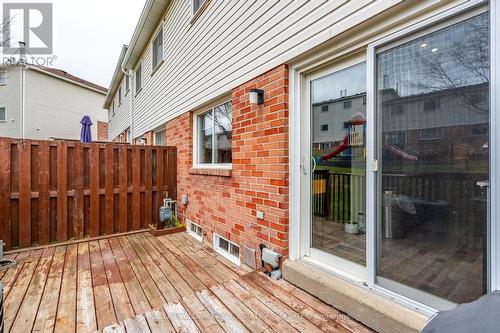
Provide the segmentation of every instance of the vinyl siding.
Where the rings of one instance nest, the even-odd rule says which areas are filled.
[[[343,35],[349,30],[354,30],[363,24],[367,30],[357,37],[365,39],[377,28],[377,34],[397,24],[407,23],[417,16],[428,15],[431,10],[448,7],[463,1],[447,1],[429,0],[417,2],[396,0],[358,0],[302,1],[282,0],[210,1],[202,13],[193,22],[189,0],[172,0],[161,23],[164,30],[164,63],[152,76],[151,59],[151,44],[153,35],[141,58],[143,71],[143,89],[134,101],[133,137],[137,137],[184,113],[197,108],[229,91],[235,87],[279,65],[290,61]],[[375,22],[375,17],[391,8],[393,17]],[[368,23],[374,20],[373,27]]]
[[[131,99],[134,94],[133,83],[133,77],[130,78],[130,90],[127,94],[126,89],[125,77],[123,77],[120,84],[122,88],[122,103],[123,104],[119,105],[118,100],[118,96],[119,88],[118,88],[114,97],[115,109],[115,115],[113,118],[111,110],[109,113],[108,138],[109,140],[113,140],[127,129],[131,124]]]
[[[7,85],[3,86],[0,86],[0,107],[7,107],[6,113],[7,122],[0,122],[0,137],[14,137],[18,138],[21,137],[21,116],[20,112],[21,108],[21,70],[18,68],[11,68],[9,69],[4,69],[7,73]]]
[[[34,139],[46,139],[54,137],[79,140],[80,136],[81,126],[80,122],[84,114],[90,116],[93,123],[92,130],[92,136],[94,140],[97,136],[97,121],[107,122],[107,116],[106,111],[102,107],[105,97],[104,95],[33,70],[26,70],[26,137]]]

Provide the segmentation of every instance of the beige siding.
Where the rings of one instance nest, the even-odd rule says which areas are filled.
[[[65,81],[39,72],[34,70],[26,70],[26,137],[36,139],[46,139],[53,137],[72,139],[79,139],[81,127],[80,121],[84,115],[90,116],[94,124],[92,127],[92,134],[94,140],[97,136],[97,121],[102,121],[107,122],[107,116],[106,111],[102,107],[105,97],[104,95]]]
[[[130,90],[127,94],[126,89],[125,77],[124,76],[120,84],[122,88],[122,103],[120,106],[118,100],[118,94],[119,90],[118,88],[114,97],[115,109],[115,116],[113,117],[110,111],[109,117],[108,136],[109,140],[113,140],[119,135],[125,131],[131,124],[131,96],[133,95],[132,82],[132,77],[130,83]]]
[[[21,137],[21,116],[20,112],[21,108],[21,70],[18,68],[11,68],[7,70],[7,85],[3,86],[0,86],[0,107],[7,107],[6,115],[7,121],[5,122],[0,122],[0,137]]]
[[[150,42],[142,55],[143,89],[133,102],[133,136],[137,137],[150,130],[183,113],[195,109],[247,81],[281,64],[286,63],[317,48],[328,44],[332,46],[342,38],[342,43],[346,43],[350,38],[361,40],[420,18],[432,11],[441,10],[465,1],[424,0],[419,1],[385,0],[335,0],[325,1],[279,0],[211,1],[198,18],[193,21],[189,0],[171,0],[162,22],[164,33],[164,64],[152,75]],[[346,34],[362,27],[366,29],[357,36]],[[391,17],[379,17],[391,10]]]

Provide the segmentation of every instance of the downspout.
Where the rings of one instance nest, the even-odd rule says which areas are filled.
[[[25,101],[26,97],[26,66],[22,64],[21,71],[21,123],[21,138],[24,139],[26,138],[25,126],[26,118],[26,105]]]
[[[121,66],[121,70],[123,74],[129,77],[129,89],[131,90],[130,95],[130,122],[130,142],[128,143],[132,144],[133,142],[134,135],[133,134],[133,119],[134,111],[133,107],[134,95],[135,83],[132,87],[133,79],[129,72],[124,68],[123,63]]]

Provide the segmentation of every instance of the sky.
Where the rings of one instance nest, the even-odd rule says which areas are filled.
[[[53,55],[56,56],[52,66],[66,71],[72,74],[105,87],[109,86],[122,46],[129,43],[146,0],[38,0],[0,0],[0,3],[53,3],[53,32],[54,46]]]

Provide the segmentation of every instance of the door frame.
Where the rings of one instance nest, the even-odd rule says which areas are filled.
[[[289,77],[290,87],[290,137],[289,141],[290,161],[290,252],[289,256],[291,260],[303,260],[327,272],[357,283],[362,282],[369,289],[394,299],[401,303],[431,315],[437,312],[437,307],[446,307],[452,303],[446,301],[441,304],[439,297],[436,303],[432,301],[424,303],[396,292],[376,283],[376,236],[377,207],[376,182],[378,164],[376,157],[376,97],[374,93],[376,88],[375,59],[378,48],[401,40],[406,37],[414,39],[416,34],[440,23],[447,24],[456,17],[475,10],[488,4],[487,0],[472,0],[443,10],[407,27],[388,34],[378,39],[374,38],[366,42],[352,43],[346,48],[335,47],[290,65]],[[366,269],[366,279],[362,279],[338,267],[330,267],[307,256],[310,241],[309,228],[309,207],[301,207],[302,197],[311,195],[309,185],[302,175],[305,170],[309,175],[311,168],[310,162],[304,161],[304,139],[309,145],[310,135],[310,125],[303,116],[304,110],[309,110],[309,100],[304,92],[308,90],[307,81],[308,74],[322,67],[328,66],[362,50],[366,50],[367,74],[367,121],[366,216],[366,252],[367,256]],[[500,237],[500,225],[491,222],[499,219],[500,210],[500,192],[500,172],[493,162],[500,153],[500,145],[495,143],[500,139],[495,131],[490,131],[490,203],[489,212],[490,216],[489,245],[489,290],[500,290],[500,264],[495,263],[500,256],[500,244],[496,244]],[[500,5],[493,1],[489,6],[490,15],[491,55],[491,66],[490,88],[492,92],[500,88],[495,79],[500,76],[500,51],[495,51],[500,44]],[[500,100],[496,100],[494,92],[490,96],[490,128],[500,128],[500,116],[494,116],[499,109]]]
[[[304,101],[304,111],[300,115],[303,126],[303,135],[301,139],[302,164],[302,179],[303,189],[300,204],[303,209],[303,217],[302,221],[310,221],[312,216],[311,183],[311,149],[312,137],[311,126],[312,122],[311,83],[316,80],[351,68],[361,64],[366,64],[366,50],[359,50],[361,51],[348,53],[341,58],[333,62],[310,71],[303,75],[305,87],[303,91]],[[312,247],[312,223],[308,222],[304,224],[304,234],[308,234],[303,238],[303,249],[302,256],[323,266],[329,266],[337,268],[345,274],[363,281],[367,280],[367,271],[366,267],[355,263],[351,261],[335,255]],[[335,118],[335,113],[331,115]]]

